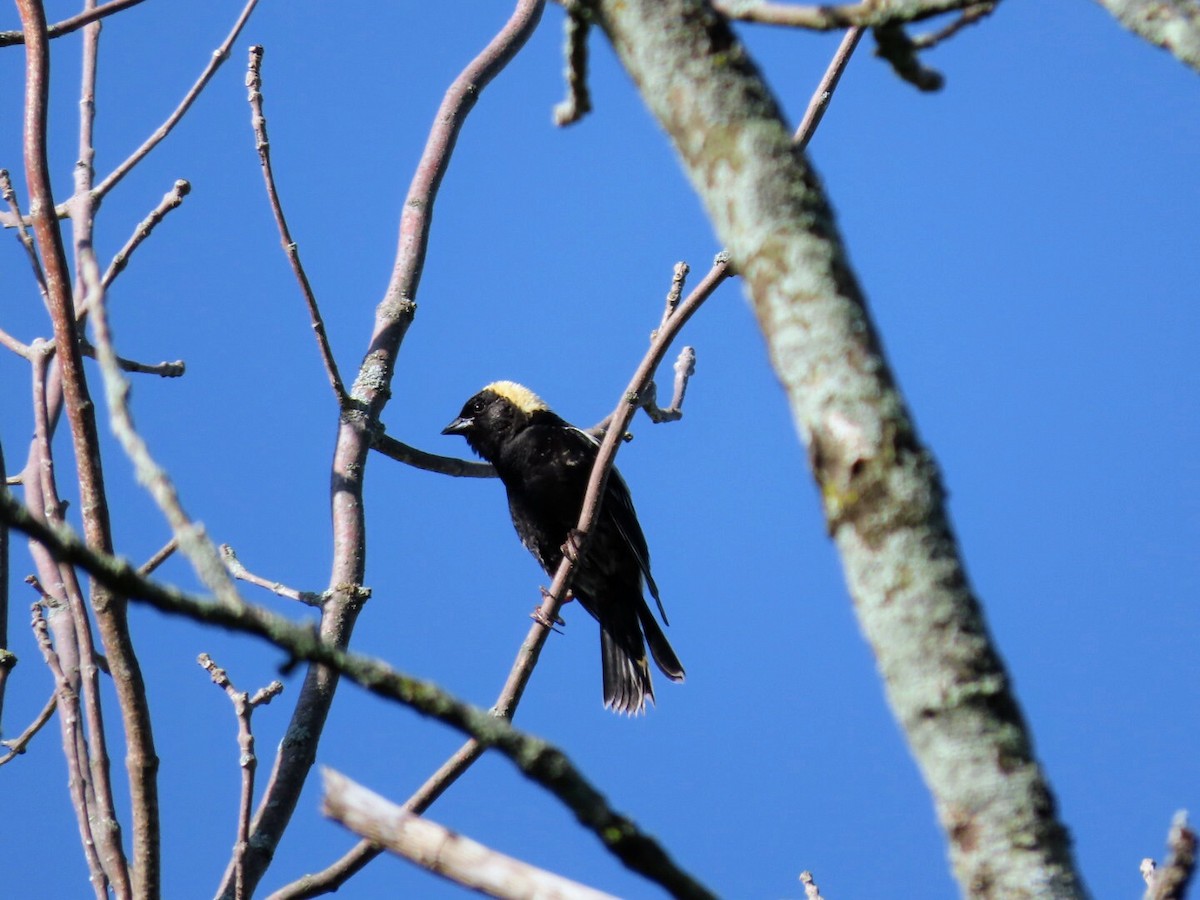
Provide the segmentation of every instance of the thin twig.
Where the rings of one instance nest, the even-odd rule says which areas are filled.
[[[17,738],[0,741],[0,745],[9,748],[9,752],[0,758],[0,765],[7,763],[17,756],[23,754],[32,739],[52,717],[58,703],[57,692],[53,692],[43,709],[33,721]]]
[[[325,596],[319,593],[308,591],[300,591],[286,586],[279,582],[272,582],[250,572],[239,560],[233,547],[228,544],[221,544],[218,550],[227,569],[234,578],[268,590],[279,596],[319,608],[324,604]]]
[[[151,233],[170,211],[178,207],[191,190],[191,185],[187,180],[179,179],[146,218],[138,224],[133,233],[124,245],[112,259],[102,278],[102,284],[107,289],[128,264],[129,258],[133,252]],[[86,314],[86,308],[81,311],[81,315]]]
[[[236,689],[225,670],[219,667],[207,653],[201,653],[197,661],[209,674],[215,684],[223,689],[233,704],[238,726],[239,763],[242,773],[236,841],[234,852],[235,878],[235,897],[239,900],[245,899],[244,858],[249,845],[250,819],[253,802],[254,780],[257,763],[251,719],[254,709],[269,702],[283,691],[283,684],[275,679],[252,696]]]
[[[172,537],[168,542],[139,568],[139,573],[143,575],[149,575],[165,562],[178,548],[178,542],[176,538]]]
[[[157,130],[150,135],[136,150],[104,179],[94,190],[97,199],[102,198],[118,183],[150,152],[171,132],[228,57],[230,49],[245,25],[259,0],[247,0],[246,4],[225,40],[212,54],[210,61],[178,106]]]
[[[793,139],[797,146],[802,149],[806,149],[827,110],[833,95],[853,53],[861,39],[864,29],[859,26],[847,30],[817,88],[798,127]]]
[[[60,721],[65,755],[69,772],[68,785],[80,832],[81,842],[90,873],[89,881],[98,900],[107,900],[109,879],[99,855],[93,823],[94,819],[92,812],[94,801],[87,793],[88,780],[86,760],[81,758],[80,749],[85,746],[78,711],[78,696],[58,657],[49,634],[42,601],[31,605],[33,634],[46,664],[54,678],[56,686],[56,705],[62,707]]]
[[[186,371],[186,366],[183,360],[165,361],[155,364],[146,364],[117,355],[116,360],[117,364],[121,371],[139,374],[151,374],[166,378],[174,378],[183,376]],[[96,347],[85,339],[80,339],[80,351],[84,356],[95,358],[97,353]],[[86,315],[87,306],[80,308],[80,315]]]
[[[425,818],[415,815],[330,768],[322,768],[323,790],[321,811],[359,836],[379,843],[395,854],[471,890],[494,897],[509,898],[553,897],[562,900],[617,900],[613,896],[501,853]]]
[[[392,459],[419,469],[456,477],[489,478],[497,477],[494,467],[487,463],[466,460],[429,453],[407,445],[387,435],[381,429],[372,439],[372,449]]]
[[[24,248],[43,301],[48,307],[49,301],[43,270],[33,241],[21,212],[18,199],[12,184],[10,174],[7,169],[0,169],[0,192],[9,208],[15,225],[18,238]]]
[[[110,2],[89,8],[72,17],[48,26],[46,30],[46,36],[51,39],[71,33],[91,23],[143,2],[143,0],[110,0]],[[24,43],[24,34],[20,31],[1,31],[0,36],[0,47]]]
[[[972,6],[965,8],[955,20],[939,30],[912,38],[913,44],[919,50],[931,49],[956,34],[963,29],[979,22],[994,12],[998,0],[994,2],[979,2]]]
[[[250,47],[246,83],[252,114],[252,124],[269,202],[280,236],[282,245],[305,301],[322,360],[339,408],[345,404],[347,396],[328,338],[318,303],[299,256],[298,245],[291,236],[277,191],[271,161],[270,148],[261,90],[261,67],[264,51],[261,45]]]

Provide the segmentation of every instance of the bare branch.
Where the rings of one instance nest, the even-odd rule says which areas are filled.
[[[9,748],[9,752],[0,758],[0,765],[7,763],[19,755],[23,754],[32,738],[47,724],[57,707],[58,697],[55,691],[50,697],[40,713],[22,733],[16,738],[8,740],[0,741],[0,745]]]
[[[0,492],[0,520],[29,535],[65,563],[77,565],[116,592],[167,613],[257,636],[286,651],[293,660],[317,663],[348,678],[375,695],[397,701],[462,732],[505,755],[527,777],[550,792],[626,866],[681,898],[713,898],[712,893],[674,863],[653,838],[641,832],[633,821],[613,809],[559,749],[513,728],[504,718],[462,702],[432,683],[408,676],[375,659],[341,649],[310,628],[248,603],[231,604],[203,599],[145,578],[127,561],[89,548],[70,528],[35,517],[5,489]],[[598,483],[598,468],[593,472],[593,484]]]
[[[309,591],[300,591],[286,586],[279,582],[272,582],[251,573],[239,560],[233,547],[228,544],[221,544],[218,550],[227,569],[234,578],[263,588],[279,596],[319,608],[324,604],[325,595]]]
[[[52,39],[71,33],[91,23],[143,2],[143,0],[110,0],[110,2],[89,8],[74,16],[47,27],[46,37]],[[0,47],[24,43],[24,34],[20,31],[1,31],[0,36]]]
[[[490,464],[434,454],[414,448],[395,439],[381,431],[372,438],[371,448],[388,457],[416,468],[441,474],[458,477],[487,478],[497,477],[494,469]]]
[[[234,856],[235,878],[235,898],[242,900],[246,897],[244,878],[244,860],[249,841],[250,819],[253,802],[254,778],[257,765],[251,721],[253,711],[257,706],[268,703],[283,691],[283,684],[276,680],[256,692],[253,697],[236,689],[224,669],[218,667],[207,653],[201,653],[197,661],[209,674],[215,684],[223,689],[233,704],[238,725],[239,764],[242,770],[242,781]]]
[[[64,751],[69,775],[68,784],[80,834],[81,842],[90,873],[89,881],[98,900],[107,900],[109,879],[98,853],[97,838],[93,828],[95,801],[88,791],[90,780],[87,775],[86,749],[78,712],[78,695],[53,646],[42,607],[42,601],[31,606],[33,632],[44,659],[54,678],[56,686],[55,705],[63,707],[60,719]],[[40,586],[34,585],[47,598]],[[124,896],[128,896],[128,884]]]
[[[836,89],[853,53],[861,39],[864,29],[859,26],[847,30],[816,90],[810,100],[809,104],[793,138],[793,142],[801,149],[806,149],[831,102],[833,93]]]
[[[31,265],[35,281],[43,298],[43,302],[48,306],[49,301],[45,278],[35,246],[21,213],[20,206],[7,169],[0,169],[0,193],[8,206],[17,231],[17,236],[25,250]]]
[[[931,49],[971,25],[976,24],[994,12],[998,0],[994,2],[980,2],[964,9],[958,17],[944,27],[936,31],[922,35],[912,39],[914,46],[920,50]]]
[[[339,407],[345,404],[347,397],[328,338],[316,298],[299,256],[298,246],[291,236],[276,188],[270,156],[270,149],[261,91],[261,67],[264,49],[257,45],[250,48],[250,58],[246,81],[249,102],[252,110],[252,124],[256,139],[256,144],[270,205],[286,256],[298,282],[307,307],[324,366]]]
[[[178,106],[157,130],[153,133],[125,160],[104,179],[94,190],[95,198],[102,198],[114,187],[150,152],[170,133],[204,89],[220,67],[228,58],[230,49],[245,25],[259,0],[247,0],[246,4],[224,42],[214,51],[208,64]]]
[[[184,198],[192,190],[189,181],[178,179],[151,213],[135,228],[134,232],[110,263],[101,280],[103,285],[107,289],[128,264],[129,258],[133,252],[151,233],[170,211],[180,206]],[[81,311],[81,315],[86,314],[86,308]]]
[[[391,384],[399,349],[413,318],[437,193],[463,124],[484,90],[528,40],[541,17],[545,0],[519,0],[510,19],[450,85],[438,110],[412,180],[401,215],[399,240],[392,274],[376,313],[368,350],[341,413],[331,472],[334,557],[329,584],[330,595],[322,611],[320,634],[330,645],[345,646],[349,643],[361,603],[356,593],[364,577],[366,550],[363,482],[367,461],[383,408],[391,395]],[[315,754],[338,681],[337,672],[310,665],[288,728],[289,734],[305,736],[282,745],[256,814],[246,867],[247,883],[251,893],[266,869],[295,808]],[[220,894],[231,896],[232,870],[227,868]]]
[[[40,0],[16,0],[26,38],[24,137],[24,165],[30,197],[30,217],[45,275],[58,364],[74,450],[84,528],[88,545],[108,555],[113,547],[95,417],[76,336],[71,280],[53,201],[46,142],[49,83],[49,49],[44,12]],[[157,765],[144,687],[128,633],[124,604],[100,584],[92,584],[91,600],[98,627],[114,668],[114,679],[123,715],[128,752],[134,816],[134,880],[131,884],[112,798],[108,758],[92,659],[86,657],[90,649],[90,632],[85,611],[72,590],[66,591],[85,663],[85,703],[90,741],[89,767],[101,828],[90,835],[97,841],[106,873],[120,898],[145,887],[156,894],[159,878],[158,818],[154,775]]]
[[[321,809],[323,813],[357,834],[426,869],[474,891],[498,898],[554,897],[563,900],[616,900],[612,896],[500,853],[431,821],[415,815],[331,769],[323,768],[324,791]]]

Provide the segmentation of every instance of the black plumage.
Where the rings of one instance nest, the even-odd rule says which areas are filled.
[[[461,434],[477,454],[494,465],[507,491],[512,521],[521,540],[551,577],[563,558],[563,546],[576,527],[599,445],[594,438],[558,417],[532,391],[512,382],[501,381],[489,385],[469,400],[443,434]],[[643,596],[643,580],[662,611],[658,590],[650,571],[648,548],[626,484],[614,468],[608,480],[598,521],[592,532],[588,550],[574,577],[573,594],[600,625],[604,700],[607,707],[629,715],[643,711],[646,700],[654,698],[646,651],[647,643],[658,668],[672,681],[683,681],[684,670]]]

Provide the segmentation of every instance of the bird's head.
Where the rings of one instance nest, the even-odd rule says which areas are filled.
[[[538,396],[526,387],[511,381],[497,381],[487,386],[467,401],[457,418],[442,430],[442,435],[458,434],[464,436],[473,450],[485,459],[494,462],[503,443],[516,435],[533,420],[538,413],[549,412],[549,408]]]

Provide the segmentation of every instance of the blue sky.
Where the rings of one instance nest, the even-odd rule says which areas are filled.
[[[1094,3],[1009,3],[926,58],[948,78],[942,93],[924,96],[896,79],[864,42],[811,146],[902,389],[942,469],[963,551],[1095,897],[1137,895],[1141,857],[1159,856],[1172,812],[1200,808],[1197,569],[1200,505],[1196,292],[1200,82],[1194,73],[1124,31]],[[654,427],[641,418],[619,458],[647,535],[687,684],[658,683],[659,708],[632,722],[602,710],[595,624],[570,606],[564,635],[551,637],[516,723],[560,745],[617,806],[659,837],[680,863],[725,897],[801,898],[798,872],[811,868],[829,897],[956,896],[930,802],[890,713],[851,608],[787,408],[738,284],[726,284],[684,331],[699,358],[682,422]],[[264,92],[279,186],[345,377],[353,378],[392,265],[400,203],[444,87],[508,16],[507,3],[349,4],[262,4],[226,65],[175,134],[103,203],[95,241],[104,261],[178,177],[194,191],[134,258],[109,295],[119,351],[142,360],[186,359],[184,379],[135,381],[136,422],[193,514],[261,576],[323,590],[329,567],[328,467],[337,414],[264,198],[243,86],[247,46],[265,44]],[[594,114],[567,131],[552,127],[549,110],[561,98],[561,10],[551,6],[530,45],[484,95],[465,128],[438,202],[416,320],[404,344],[385,420],[390,434],[428,450],[464,455],[463,442],[437,434],[475,390],[498,377],[525,382],[572,422],[593,424],[615,407],[658,319],[674,261],[688,260],[697,280],[719,247],[666,142],[601,39],[592,40]],[[374,457],[367,474],[368,602],[353,645],[488,707],[504,681],[545,578],[513,536],[499,482],[438,477]],[[211,895],[229,857],[239,777],[232,707],[193,660],[208,651],[245,690],[274,678],[282,655],[255,642],[136,608],[132,628],[142,650],[162,767],[165,896]],[[169,113],[226,33],[240,6],[221,0],[197,7],[149,1],[104,26],[96,169],[105,174]],[[504,851],[625,897],[658,897],[504,760],[486,758],[431,810],[430,817]],[[81,896],[88,888],[68,799],[56,722],[0,774],[0,806],[21,818],[0,840],[13,896]],[[318,760],[401,801],[461,742],[457,734],[343,685]],[[798,119],[838,39],[747,27],[741,31],[791,119]],[[21,662],[9,680],[2,729],[14,737],[44,703],[52,687],[26,626],[28,556],[16,541],[9,634]],[[169,531],[106,431],[105,457],[119,550],[136,561],[157,550]],[[319,815],[314,781],[263,885],[267,891],[330,862],[354,841]],[[67,197],[74,160],[78,39],[55,42],[52,136],[57,193]],[[26,341],[50,332],[15,239],[0,240],[0,326]],[[10,470],[21,466],[31,428],[25,363],[0,353],[0,435]],[[338,896],[458,897],[461,892],[391,857],[376,861]],[[21,49],[0,51],[0,165],[20,176]],[[263,772],[268,768],[300,684],[254,717]],[[245,596],[300,619],[311,613],[247,587]],[[185,562],[163,567],[163,579],[196,587]],[[69,443],[59,439],[58,477],[70,483]],[[73,4],[48,3],[51,20],[71,14]]]

